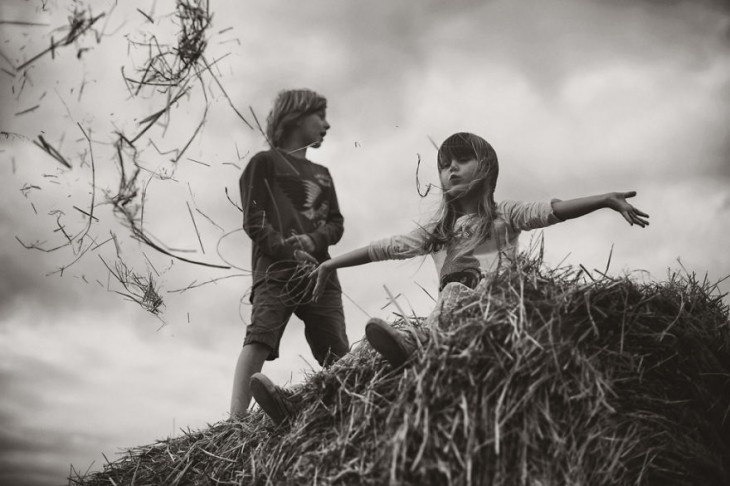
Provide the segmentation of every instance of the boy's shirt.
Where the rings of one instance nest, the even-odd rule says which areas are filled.
[[[305,234],[311,237],[315,245],[315,251],[311,254],[320,262],[330,258],[327,247],[338,242],[342,236],[344,228],[333,182],[328,169],[307,159],[297,158],[275,150],[257,153],[249,162],[240,179],[240,186],[244,229],[252,240],[252,269],[254,286],[268,274],[285,280],[295,265],[294,253],[295,247],[285,242],[285,239],[295,234]]]

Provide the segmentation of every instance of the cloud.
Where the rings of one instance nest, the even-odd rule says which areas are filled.
[[[602,268],[614,243],[613,269],[646,268],[658,277],[680,257],[689,268],[730,274],[721,221],[728,220],[729,143],[725,132],[730,120],[730,58],[728,54],[728,10],[722,2],[585,2],[561,0],[529,5],[506,1],[449,3],[440,1],[358,3],[311,0],[303,4],[214,2],[214,30],[233,29],[210,38],[210,59],[221,59],[215,71],[239,110],[248,116],[250,105],[262,121],[278,89],[305,86],[327,95],[332,129],[323,148],[308,155],[331,168],[347,226],[343,240],[330,251],[336,255],[379,238],[407,231],[430,217],[439,202],[438,188],[424,200],[415,191],[416,163],[421,156],[421,184],[437,183],[431,136],[437,143],[454,131],[471,130],[494,142],[502,167],[497,194],[500,199],[545,199],[637,188],[636,205],[653,215],[648,230],[633,229],[608,210],[545,230],[547,257],[554,264],[570,253],[569,262]],[[74,258],[73,252],[46,254],[26,250],[9,237],[0,246],[1,387],[5,398],[0,413],[2,451],[33,467],[27,451],[40,451],[65,475],[68,461],[85,467],[101,450],[112,451],[171,433],[172,416],[180,426],[202,424],[225,416],[234,363],[246,329],[239,315],[249,311],[239,302],[251,280],[240,276],[179,293],[165,292],[233,273],[177,262],[129,238],[118,217],[102,204],[96,208],[95,238],[106,238],[110,229],[118,235],[122,258],[137,272],[154,275],[164,293],[166,327],[137,306],[106,290],[107,274],[97,255],[113,263],[117,253],[110,243],[77,263],[61,279],[44,275]],[[20,100],[8,94],[10,78],[1,73],[2,128],[33,138],[41,131],[74,162],[74,169],[58,171],[56,163],[26,140],[3,144],[4,173],[7,190],[0,192],[0,231],[25,239],[57,241],[52,209],[64,208],[69,227],[82,227],[84,221],[71,206],[89,207],[90,166],[80,163],[87,146],[75,122],[94,130],[97,188],[115,190],[120,179],[112,142],[115,129],[134,134],[140,120],[165,104],[155,93],[131,100],[118,70],[134,71],[124,34],[148,28],[133,1],[119,5],[109,25],[122,29],[77,59],[72,49],[37,64]],[[226,197],[238,202],[238,177],[249,156],[265,146],[258,131],[246,129],[213,84],[207,121],[170,180],[150,180],[144,227],[169,247],[192,250],[181,255],[209,262],[229,261],[245,269],[250,265],[250,242],[242,232],[218,239],[240,226],[240,214]],[[433,304],[418,284],[433,292],[437,279],[429,258],[405,262],[385,262],[340,271],[350,340],[361,339],[367,315],[390,317],[385,284],[404,308],[427,314]],[[162,152],[186,144],[201,119],[205,103],[198,85],[171,110],[170,125],[151,130]],[[283,358],[265,367],[278,384],[299,380],[312,359],[297,320],[293,318],[281,344]],[[139,157],[151,168],[169,167],[169,157],[142,142]],[[22,107],[45,96],[38,111],[19,117],[10,116]],[[73,452],[58,452],[59,437],[74,436]],[[204,255],[185,203],[190,204],[206,251]],[[26,182],[43,187],[23,197],[19,188]],[[51,24],[62,25],[66,11],[60,11]],[[39,34],[32,41],[40,45],[49,39]],[[87,80],[81,100],[78,87]],[[9,53],[13,59],[30,51]]]
[[[54,259],[35,250],[25,250],[12,236],[24,236],[20,225],[8,224],[9,216],[0,219],[0,230],[6,235],[12,235],[8,240],[8,244],[0,247],[0,266],[2,270],[2,279],[0,279],[0,323],[4,325],[8,323],[12,314],[19,311],[26,312],[31,309],[40,317],[42,309],[52,307],[55,314],[74,307],[78,304],[80,297],[77,286],[63,286],[58,284],[58,277],[45,277],[52,267]],[[4,206],[0,213],[5,213],[7,206]]]
[[[3,472],[21,477],[32,470],[55,474],[58,483],[68,471],[69,462],[83,470],[94,460],[100,465],[103,451],[109,458],[122,447],[130,447],[179,433],[178,427],[198,427],[225,418],[231,374],[239,344],[230,345],[237,330],[221,328],[216,323],[202,322],[200,326],[208,325],[208,333],[218,335],[218,346],[213,349],[199,346],[195,338],[197,331],[191,326],[177,326],[157,331],[147,323],[131,320],[133,314],[119,315],[85,310],[66,317],[63,322],[50,322],[32,327],[16,319],[16,326],[3,329],[0,344],[0,384],[4,398],[0,406],[0,444],[5,462]]]

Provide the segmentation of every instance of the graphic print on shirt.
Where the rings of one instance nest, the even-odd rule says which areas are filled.
[[[328,189],[332,185],[329,177],[323,174],[315,174],[316,182],[312,180],[304,179],[294,176],[282,175],[277,178],[277,182],[285,195],[289,198],[294,208],[301,214],[309,220],[313,222],[317,227],[325,224],[329,212]]]

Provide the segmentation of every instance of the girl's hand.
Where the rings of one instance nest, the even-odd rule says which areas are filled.
[[[637,224],[642,228],[649,225],[649,221],[645,218],[649,218],[649,215],[640,210],[627,202],[626,199],[636,196],[636,191],[632,191],[628,192],[617,192],[608,194],[607,203],[608,207],[620,213],[627,221],[631,225]]]
[[[329,278],[332,271],[326,261],[317,267],[310,275],[310,278],[316,278],[316,284],[312,293],[313,299],[316,303],[324,292],[328,278]]]

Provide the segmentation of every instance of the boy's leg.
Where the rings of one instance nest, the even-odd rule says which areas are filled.
[[[264,362],[271,352],[271,350],[268,346],[255,342],[243,346],[240,353],[235,370],[230,412],[232,419],[242,418],[246,415],[252,396],[251,388],[249,385],[251,377],[256,373],[260,372],[263,366]]]
[[[297,408],[292,399],[293,393],[275,385],[268,377],[261,373],[254,373],[250,380],[250,387],[254,398],[261,408],[272,420],[277,425],[294,416]]]
[[[324,368],[349,352],[349,345],[345,331],[344,316],[341,299],[341,291],[328,288],[317,304],[312,303],[301,306],[295,310],[296,315],[305,323],[305,335],[314,356]],[[253,396],[261,408],[277,425],[296,414],[298,406],[295,399],[295,393],[277,386],[267,377],[261,373],[256,373],[251,376],[250,383],[250,389]]]
[[[279,285],[264,280],[253,289],[251,323],[247,328],[244,345],[239,356],[234,377],[233,392],[231,402],[231,414],[234,419],[246,415],[251,399],[250,379],[253,374],[261,371],[265,360],[277,359],[279,343],[285,327],[291,315],[293,309],[283,305],[281,297],[283,290]]]
[[[341,292],[338,284],[328,287],[316,303],[309,303],[298,308],[294,313],[305,323],[305,336],[315,358],[323,367],[327,367],[344,356],[349,352],[349,343],[346,333],[344,314],[342,303]]]

